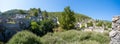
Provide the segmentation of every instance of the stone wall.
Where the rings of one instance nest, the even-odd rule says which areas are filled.
[[[112,19],[112,30],[109,34],[109,36],[111,40],[110,39],[110,44],[120,44],[120,16],[114,16]]]

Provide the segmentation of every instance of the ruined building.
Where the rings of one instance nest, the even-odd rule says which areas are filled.
[[[109,34],[110,38],[111,39],[110,44],[120,44],[120,16],[114,16],[112,19],[112,30]]]

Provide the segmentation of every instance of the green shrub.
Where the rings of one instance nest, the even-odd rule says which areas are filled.
[[[92,34],[90,39],[93,40],[100,42],[102,44],[106,44],[104,43],[109,42],[109,37],[104,35],[100,33],[99,34],[97,33],[93,34]]]
[[[72,30],[68,30],[70,31],[60,32],[52,33],[48,33],[48,34],[40,38],[35,35],[32,33],[28,31],[25,31],[19,32],[15,35],[11,38],[13,39],[9,39],[11,40],[7,43],[10,44],[109,44],[109,40],[110,42],[108,35],[108,33],[103,33],[91,32],[87,32]]]
[[[19,32],[12,37],[8,42],[8,44],[41,44],[40,39],[41,38],[39,38],[34,34],[28,31],[22,31],[20,32]]]
[[[101,44],[99,42],[92,40],[84,40],[84,41],[77,43],[80,44]]]
[[[5,43],[0,41],[0,44],[4,44]]]
[[[92,40],[86,40],[82,41],[81,42],[79,41],[72,42],[70,43],[66,43],[69,44],[101,44],[99,42]]]
[[[104,33],[90,32],[85,32],[73,30],[71,30],[64,32],[60,32],[52,34],[50,34],[50,33],[46,35],[41,38],[43,44],[109,44],[109,39],[108,35],[104,34]]]

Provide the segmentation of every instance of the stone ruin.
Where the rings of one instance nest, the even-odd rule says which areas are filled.
[[[110,44],[120,44],[120,16],[114,16],[112,19],[112,30],[109,34],[109,36],[111,40],[110,39]]]

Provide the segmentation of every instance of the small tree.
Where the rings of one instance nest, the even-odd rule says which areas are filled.
[[[82,29],[85,28],[85,25],[82,25],[81,27]]]
[[[95,25],[98,26],[102,26],[103,24],[103,22],[99,22]]]
[[[37,29],[39,28],[39,24],[38,26],[37,22],[33,21],[31,23],[31,29],[34,29],[32,30]]]
[[[19,10],[20,14],[26,14],[23,10]]]
[[[43,17],[45,20],[48,16],[48,14],[46,10],[45,10],[42,15],[43,15]]]
[[[112,23],[107,23],[107,27],[110,28],[112,28]]]
[[[29,11],[30,16],[36,16],[37,17],[39,12],[41,11],[35,8],[31,8]]]
[[[64,8],[64,12],[62,12],[62,14],[59,20],[60,21],[60,25],[63,29],[67,29],[68,30],[74,28],[75,17],[74,16],[74,12],[70,10],[70,9],[69,5],[68,7]]]
[[[43,20],[40,24],[40,29],[43,34],[46,34],[48,32],[53,32],[54,24],[52,20],[50,19],[45,19],[47,20]]]
[[[40,27],[38,23],[34,21],[31,21],[31,25],[29,30],[36,34],[37,35],[41,35],[39,36],[44,35],[40,32],[42,31],[39,29]]]
[[[41,9],[39,7],[38,9],[38,13],[41,13]]]
[[[89,27],[94,25],[92,24],[94,23],[91,22],[87,23],[88,28]]]
[[[31,22],[31,25],[29,30],[36,34],[36,35],[41,36],[45,35],[47,32],[53,32],[54,24],[54,23],[51,19],[48,19],[41,21],[38,23],[34,21]]]

